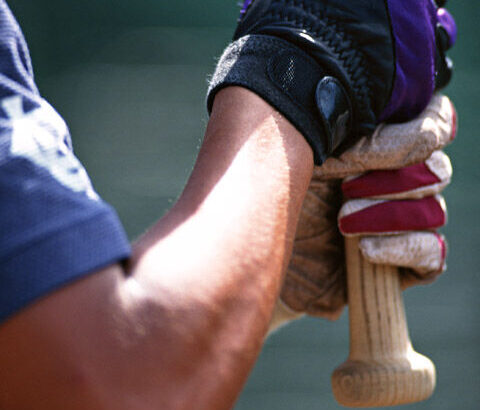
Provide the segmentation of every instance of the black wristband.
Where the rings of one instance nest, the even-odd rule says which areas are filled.
[[[215,95],[220,89],[230,86],[242,86],[256,93],[285,116],[303,135],[313,149],[315,164],[320,165],[339,146],[350,131],[352,120],[352,111],[348,96],[342,85],[337,79],[330,76],[314,59],[297,47],[282,39],[265,35],[247,35],[230,44],[222,55],[210,83],[207,100],[208,111],[211,112]]]
[[[403,122],[415,117],[426,107],[436,87],[443,87],[450,80],[452,65],[444,53],[456,42],[456,27],[453,17],[444,9],[438,9],[432,0],[281,0],[245,0],[234,38],[234,43],[228,47],[218,65],[209,90],[208,103],[211,108],[216,91],[230,85],[239,85],[254,91],[278,110],[302,133],[314,150],[316,164],[321,164],[328,155],[340,153],[356,141],[358,136],[371,134],[380,121]]]

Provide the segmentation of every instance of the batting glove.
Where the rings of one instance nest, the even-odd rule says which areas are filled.
[[[233,43],[226,49],[218,64],[211,81],[207,102],[210,111],[216,94],[222,88],[233,85],[245,87],[255,92],[279,111],[301,132],[312,147],[316,164],[320,165],[333,153],[339,153],[354,142],[357,135],[370,135],[381,121],[400,122],[414,118],[426,107],[436,88],[444,86],[449,80],[451,73],[451,63],[444,55],[456,40],[456,28],[454,20],[446,10],[437,7],[433,0],[327,0],[245,0]]]
[[[306,314],[332,319],[338,318],[346,302],[346,288],[345,259],[342,235],[363,235],[360,245],[363,256],[372,262],[402,267],[401,278],[403,287],[430,282],[445,269],[446,244],[444,238],[434,231],[446,223],[446,210],[444,200],[439,194],[450,182],[452,169],[449,159],[441,150],[456,134],[456,115],[453,106],[447,97],[436,95],[420,116],[414,120],[403,124],[379,125],[372,137],[363,138],[338,158],[330,158],[322,167],[315,167],[313,177],[303,205],[295,239],[293,254],[271,325],[271,331],[288,321]],[[349,198],[342,207],[342,197]]]

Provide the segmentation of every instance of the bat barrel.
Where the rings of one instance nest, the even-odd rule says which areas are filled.
[[[335,397],[340,404],[351,407],[372,407],[387,406],[411,403],[426,399],[432,394],[435,386],[435,367],[431,361],[413,350],[409,337],[398,272],[394,267],[371,264],[362,257],[358,245],[359,238],[346,238],[346,245],[350,332],[350,354],[348,360],[334,371],[332,378],[332,386]]]

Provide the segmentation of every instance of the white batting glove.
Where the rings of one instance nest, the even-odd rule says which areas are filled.
[[[343,236],[362,236],[360,246],[363,256],[372,263],[386,264],[412,269],[408,276],[402,275],[402,285],[411,284],[411,275],[415,275],[419,282],[428,282],[445,269],[446,246],[444,238],[434,231],[446,224],[447,217],[445,201],[439,193],[451,182],[452,168],[449,157],[440,151],[435,151],[429,159],[422,163],[397,170],[381,171],[372,171],[356,177],[347,178],[342,185],[344,196],[349,199],[340,210],[338,224]]]
[[[270,332],[282,324],[306,314],[332,319],[338,318],[346,302],[345,260],[341,230],[344,235],[363,235],[360,245],[363,254],[370,262],[401,266],[403,287],[433,280],[445,267],[446,246],[443,237],[435,232],[436,228],[444,225],[446,221],[446,210],[443,199],[439,194],[451,180],[452,168],[448,157],[440,150],[454,139],[456,132],[456,113],[448,97],[436,95],[421,115],[412,121],[402,124],[381,124],[371,137],[364,137],[338,158],[330,158],[320,167],[315,167],[313,177],[303,205],[297,230],[292,258],[288,268],[283,288],[273,316]],[[342,208],[342,191],[348,199]]]

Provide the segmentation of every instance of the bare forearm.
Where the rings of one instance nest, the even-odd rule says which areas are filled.
[[[299,211],[312,171],[312,153],[300,134],[283,118],[258,97],[244,89],[231,88],[218,95],[203,145],[195,168],[185,191],[172,211],[136,244],[134,258],[131,270],[135,279],[158,297],[168,310],[168,318],[159,318],[159,326],[171,335],[177,335],[170,347],[172,363],[167,365],[174,367],[180,356],[191,366],[181,383],[191,383],[198,404],[199,391],[203,392],[205,403],[198,408],[212,408],[213,403],[219,404],[223,400],[230,401],[236,396],[259,351],[282,280],[283,268],[289,257]]]
[[[289,123],[258,97],[243,88],[229,88],[218,94],[203,146],[191,178],[179,201],[167,215],[134,245],[134,254],[126,272],[117,264],[63,288],[24,310],[0,328],[0,407],[12,409],[127,409],[228,409],[239,392],[259,351],[282,279],[283,269],[289,257],[299,210],[312,172],[312,152],[301,136]]]

